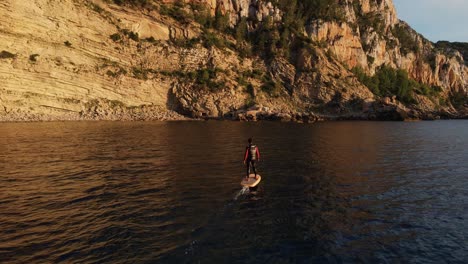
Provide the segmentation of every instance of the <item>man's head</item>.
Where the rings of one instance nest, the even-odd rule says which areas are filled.
[[[249,144],[253,143],[252,142],[252,138],[249,138],[248,141]]]

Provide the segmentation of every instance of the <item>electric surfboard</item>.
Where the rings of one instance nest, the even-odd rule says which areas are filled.
[[[250,174],[248,179],[244,178],[241,182],[241,186],[246,187],[252,188],[256,186],[260,183],[261,179],[261,177],[258,173],[257,175],[257,179],[255,179],[255,174]]]

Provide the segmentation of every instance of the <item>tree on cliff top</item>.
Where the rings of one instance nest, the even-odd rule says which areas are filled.
[[[344,21],[345,19],[343,11],[339,4],[339,0],[276,0],[272,2],[286,13],[295,14],[295,17],[301,19],[303,22],[308,23],[313,20],[321,19],[327,21]]]
[[[462,55],[464,59],[465,65],[468,65],[468,43],[458,42],[440,41],[436,43],[435,46],[440,49],[449,50],[451,49],[459,51]]]

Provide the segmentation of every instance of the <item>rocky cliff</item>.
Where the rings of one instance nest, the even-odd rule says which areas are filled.
[[[437,48],[398,19],[391,0],[337,1],[341,16],[336,19],[318,17],[303,19],[302,30],[288,30],[285,25],[294,24],[296,20],[287,19],[293,12],[277,1],[269,2],[256,0],[144,1],[126,1],[56,0],[35,0],[27,1],[7,0],[0,3],[0,120],[8,121],[27,120],[147,120],[181,119],[188,117],[228,118],[246,120],[262,119],[308,121],[339,118],[401,120],[407,118],[460,117],[466,115],[467,81],[468,71],[459,52],[453,49]],[[412,79],[429,87],[440,87],[439,93],[410,91],[413,101],[401,103],[397,95],[376,93],[351,70],[358,68],[369,76],[375,75],[383,65],[406,70]]]
[[[463,56],[457,51],[450,52],[442,50],[436,50],[434,45],[409,27],[405,22],[398,20],[392,0],[378,1],[362,0],[364,1],[345,1],[347,14],[345,22],[335,22],[315,21],[308,29],[308,33],[311,38],[318,41],[325,41],[341,61],[350,67],[360,66],[373,75],[377,68],[383,65],[389,65],[393,67],[407,70],[412,78],[427,84],[444,87],[448,91],[466,91],[468,86],[468,69],[462,64]]]

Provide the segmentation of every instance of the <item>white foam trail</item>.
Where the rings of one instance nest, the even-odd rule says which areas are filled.
[[[236,200],[241,196],[248,192],[249,190],[249,188],[247,187],[243,187],[236,195],[234,198],[234,200]]]

